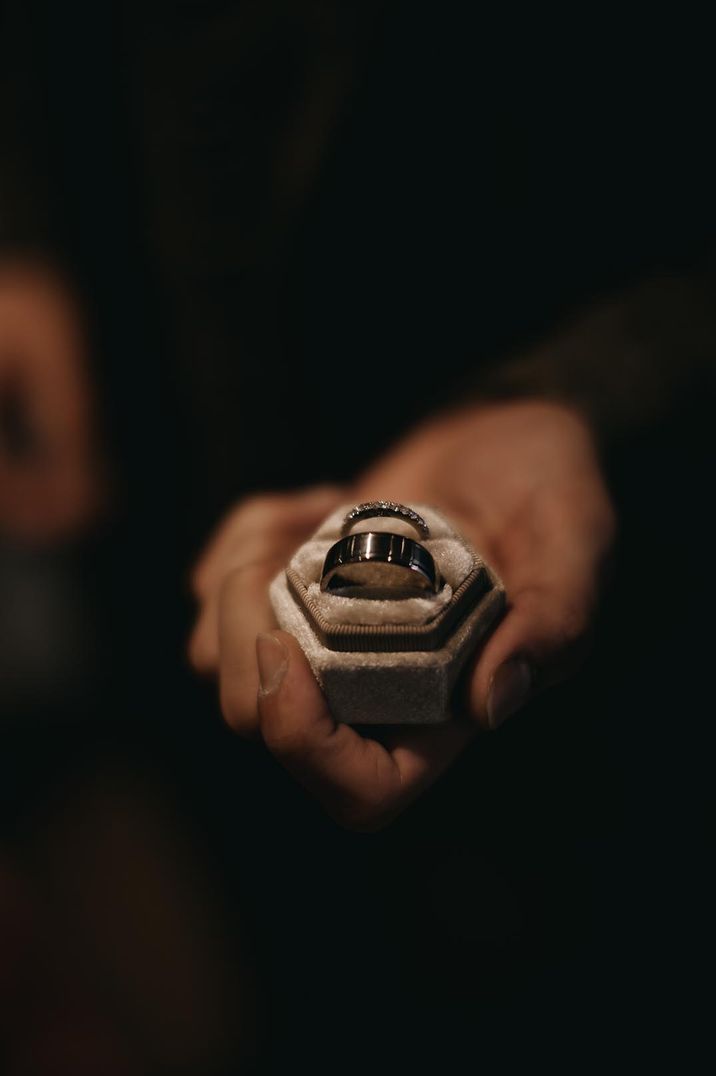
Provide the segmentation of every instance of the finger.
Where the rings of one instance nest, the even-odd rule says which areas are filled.
[[[219,626],[218,622],[219,594],[212,594],[201,607],[188,640],[186,650],[187,658],[194,671],[203,676],[211,676],[217,674],[219,667]]]
[[[267,573],[269,580],[291,556],[293,545],[284,533],[261,535],[255,532],[237,541],[235,547],[225,553],[222,564],[218,565],[212,585],[206,588],[200,601],[199,613],[188,643],[188,658],[194,669],[202,675],[210,675],[217,672],[219,660],[219,610],[222,599],[223,584],[230,578],[239,579],[244,572]]]
[[[244,736],[255,736],[258,730],[257,695],[259,683],[256,662],[255,641],[258,633],[271,631],[277,625],[270,603],[268,589],[271,579],[280,568],[279,564],[265,564],[234,572],[226,581],[221,593],[218,612],[219,686],[221,707],[224,718],[233,730]]]
[[[483,649],[472,669],[468,684],[468,702],[470,711],[483,728],[494,729],[520,708],[538,691],[565,678],[577,669],[587,651],[595,596],[592,581],[583,580],[580,584],[525,587],[514,594],[506,615]]]
[[[223,583],[229,577],[249,568],[267,572],[269,578],[289,560],[294,550],[305,538],[307,533],[321,521],[340,496],[340,488],[335,486],[318,486],[292,494],[268,495],[249,499],[232,513],[220,529],[194,571],[192,585],[201,604],[199,614],[187,646],[189,662],[201,675],[211,675],[217,671],[219,662],[219,608]]]
[[[299,545],[311,528],[317,526],[342,497],[341,487],[334,485],[320,485],[289,493],[263,495],[249,498],[234,510],[220,526],[197,563],[192,576],[192,588],[197,597],[204,597],[219,585],[227,572],[227,558],[235,555],[245,562],[260,558],[266,550],[266,541],[279,542],[288,548]]]
[[[353,728],[334,720],[310,667],[297,641],[286,632],[274,632],[257,638],[256,650],[261,679],[258,703],[261,734],[269,750],[326,808],[339,823],[353,829],[374,829],[391,819],[403,807],[403,790],[400,770],[390,752],[375,740],[362,736]]]

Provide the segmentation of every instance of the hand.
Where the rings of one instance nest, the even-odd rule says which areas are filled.
[[[0,266],[0,531],[24,541],[45,542],[69,536],[90,521],[98,505],[99,482],[92,426],[92,400],[85,368],[85,344],[79,312],[69,290],[53,270],[33,263],[8,262]]]
[[[588,425],[577,413],[555,404],[523,400],[516,403],[480,406],[437,418],[416,430],[348,491],[322,490],[250,500],[229,517],[197,568],[193,582],[202,607],[189,650],[196,668],[219,675],[222,710],[228,723],[242,735],[260,735],[271,751],[326,807],[343,826],[372,830],[388,823],[441,774],[479,729],[493,729],[537,692],[573,672],[584,654],[615,529],[614,516]],[[267,583],[334,504],[376,498],[437,504],[503,576],[509,599],[508,612],[467,671],[453,721],[431,728],[380,729],[368,736],[333,720],[300,647],[290,635],[276,630],[267,595]]]

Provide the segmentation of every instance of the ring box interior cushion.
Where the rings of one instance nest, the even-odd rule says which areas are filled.
[[[270,597],[279,625],[298,639],[337,721],[355,724],[437,724],[451,718],[450,697],[461,669],[501,614],[505,602],[504,587],[495,572],[435,508],[418,505],[412,506],[425,518],[431,535],[421,541],[434,559],[442,583],[436,593],[393,599],[350,597],[321,590],[321,577],[326,554],[340,536],[343,520],[352,505],[343,505],[330,514],[308,541],[304,543],[270,585]],[[414,533],[394,518],[363,520],[352,530]]]

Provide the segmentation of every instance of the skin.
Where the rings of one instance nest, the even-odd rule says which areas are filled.
[[[46,544],[64,540],[82,531],[97,513],[101,488],[93,417],[94,403],[86,370],[86,341],[78,304],[66,283],[50,266],[26,260],[6,261],[0,265],[0,534],[25,544]]]
[[[269,750],[324,806],[338,823],[352,829],[375,830],[389,823],[445,770],[479,730],[492,729],[534,695],[571,674],[585,655],[615,531],[615,517],[588,422],[576,410],[546,401],[522,400],[508,403],[480,404],[437,417],[414,431],[348,489],[319,487],[288,494],[269,494],[244,500],[226,517],[195,568],[192,583],[198,603],[197,621],[189,643],[190,660],[198,671],[217,678],[224,718],[242,736],[261,738]],[[385,729],[367,734],[335,722],[296,639],[277,629],[266,591],[271,579],[335,504],[375,498],[437,505],[503,576],[509,599],[507,613],[468,669],[452,720],[442,727]]]

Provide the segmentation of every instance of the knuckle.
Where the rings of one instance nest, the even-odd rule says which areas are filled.
[[[246,603],[252,606],[256,603],[265,599],[270,583],[277,571],[277,565],[273,562],[264,562],[260,563],[239,564],[232,567],[226,574],[221,583],[218,598],[218,604],[222,613],[231,607],[239,607]]]
[[[205,597],[208,589],[208,573],[207,558],[202,557],[192,570],[189,579],[189,583],[191,592],[196,599],[201,599]]]
[[[219,601],[221,605],[236,600],[241,594],[245,588],[247,577],[250,571],[250,566],[246,565],[236,564],[228,568],[221,581],[219,588]]]
[[[269,529],[283,519],[286,511],[286,498],[280,494],[254,494],[244,499],[236,510],[236,522],[262,530]]]
[[[271,753],[281,758],[299,758],[306,752],[307,742],[304,732],[300,729],[278,725],[274,722],[269,721],[262,724],[262,733],[264,741]]]
[[[291,527],[292,513],[287,514],[288,498],[284,493],[247,496],[227,517],[218,538],[213,541],[202,554],[189,575],[189,588],[196,599],[205,601],[217,588],[221,590],[229,577],[255,569],[261,577],[271,577],[285,558],[286,541],[277,541]]]
[[[262,498],[258,495],[250,495],[241,500],[233,509],[229,518],[228,525],[231,530],[235,532],[240,532],[241,528],[255,516],[260,513],[260,506]]]
[[[248,562],[237,561],[229,566],[222,582],[222,592],[229,593],[234,590],[242,590],[247,587],[264,585],[275,574],[276,566],[275,561],[256,560]]]
[[[217,662],[217,654],[215,648],[212,644],[208,632],[201,626],[197,626],[191,634],[187,643],[187,656],[192,669],[201,674],[209,674],[215,670]]]
[[[252,735],[257,729],[258,725],[258,718],[255,700],[248,692],[238,689],[233,685],[229,687],[222,685],[220,687],[220,708],[225,722],[231,730],[242,736]]]

